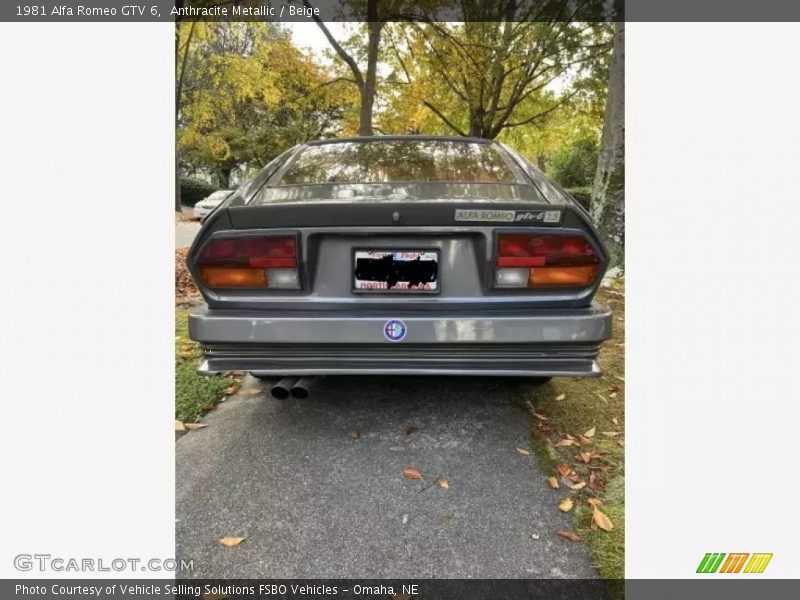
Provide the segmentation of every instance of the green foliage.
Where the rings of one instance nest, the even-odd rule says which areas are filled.
[[[196,22],[182,25],[180,31],[177,80],[182,81],[177,133],[177,146],[182,167],[188,170],[201,169],[215,173],[220,187],[229,187],[231,171],[244,167],[249,171],[259,169],[288,147],[307,140],[337,134],[343,111],[352,100],[338,83],[329,79],[313,59],[294,46],[290,34],[274,24],[260,23]]]
[[[593,181],[597,164],[599,149],[597,140],[593,137],[582,137],[562,146],[552,155],[548,169],[548,175],[565,188],[570,188],[591,186]]]
[[[386,29],[390,50],[385,53],[393,72],[386,80],[390,86],[387,115],[403,127],[423,131],[430,127],[452,133],[496,139],[503,131],[516,128],[543,128],[557,112],[573,103],[584,111],[603,101],[598,95],[606,67],[611,38],[607,24],[533,22],[516,19],[512,13],[503,19],[458,23],[398,23]],[[464,3],[462,10],[485,8],[489,5]],[[381,121],[387,129],[389,121],[381,114]]]
[[[184,421],[195,421],[203,415],[203,407],[209,407],[218,403],[225,395],[225,391],[228,387],[238,385],[237,381],[222,376],[208,377],[197,375],[196,370],[201,357],[201,351],[198,345],[188,338],[188,321],[189,309],[176,309],[175,363],[175,418]]]
[[[209,195],[218,188],[202,180],[194,178],[181,178],[180,182],[181,196],[181,204],[188,206],[192,206]]]
[[[498,16],[466,23],[407,21],[383,23],[380,35],[373,128],[376,134],[467,134],[490,137],[509,144],[568,187],[590,185],[594,175],[588,173],[601,133],[608,81],[611,28],[607,23],[555,23],[527,22]],[[368,58],[368,25],[352,25],[337,42],[341,52],[329,49],[325,65],[318,56],[299,47],[288,30],[272,23],[181,23],[179,29],[177,72],[178,87],[177,144],[181,172],[201,172],[215,179],[219,187],[228,187],[234,169],[248,176],[288,147],[315,138],[356,134],[361,127],[359,107],[363,99],[354,72],[343,57],[350,56],[363,76]],[[412,15],[426,12],[426,1],[393,0],[379,5],[380,14],[400,12]],[[464,2],[458,10],[494,10],[486,3]],[[358,15],[366,11],[367,0],[353,0],[347,5]]]

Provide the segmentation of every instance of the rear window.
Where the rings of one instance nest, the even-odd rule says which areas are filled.
[[[450,182],[501,183],[515,183],[517,178],[494,145],[452,141],[377,141],[332,143],[307,147],[288,168],[277,185],[290,185],[348,183]]]

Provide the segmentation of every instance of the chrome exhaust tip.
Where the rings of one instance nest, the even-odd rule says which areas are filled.
[[[286,400],[291,394],[291,390],[298,381],[298,379],[294,377],[288,377],[280,380],[270,388],[270,392],[273,398],[280,400]]]
[[[314,376],[306,376],[299,379],[291,388],[291,394],[294,399],[308,399],[311,390],[318,380],[318,377]]]

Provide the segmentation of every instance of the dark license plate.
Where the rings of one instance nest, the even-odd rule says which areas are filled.
[[[438,292],[438,250],[356,250],[354,254],[354,289],[360,291],[427,292]]]

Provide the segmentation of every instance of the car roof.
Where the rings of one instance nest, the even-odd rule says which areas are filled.
[[[329,144],[344,143],[379,142],[414,141],[424,142],[425,141],[437,141],[488,144],[493,144],[495,141],[484,138],[459,136],[431,135],[379,135],[375,136],[361,136],[338,138],[329,138],[316,140],[305,143],[312,146]]]

